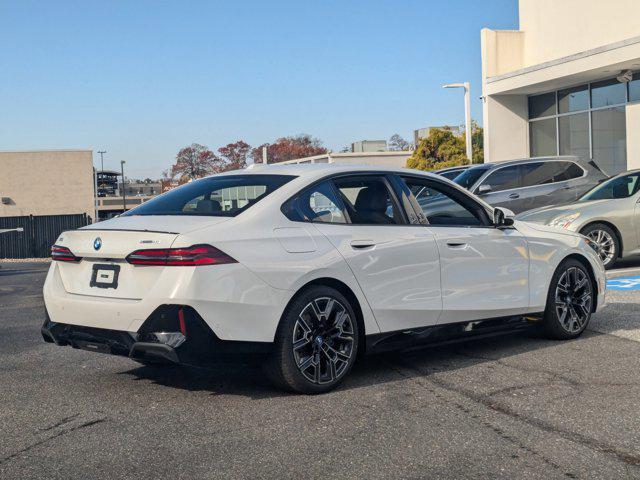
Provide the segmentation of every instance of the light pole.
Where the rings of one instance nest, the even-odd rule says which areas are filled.
[[[123,213],[127,212],[126,211],[126,189],[125,185],[124,168],[124,164],[127,163],[123,160],[122,159],[120,163],[121,165],[122,187],[123,210]]]
[[[470,82],[465,82],[463,83],[459,83],[447,84],[442,87],[445,88],[463,88],[465,93],[464,97],[465,105],[465,126],[466,148],[466,155],[470,163],[473,163],[472,152],[472,139],[471,122],[470,99]]]
[[[104,151],[99,151],[96,153],[99,153],[101,157],[101,171],[104,171],[103,156],[103,155],[108,152]]]

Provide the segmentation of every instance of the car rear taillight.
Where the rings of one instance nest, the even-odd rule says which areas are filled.
[[[51,258],[56,261],[75,262],[79,262],[81,259],[81,257],[76,257],[69,249],[69,248],[57,245],[53,245],[51,248]]]
[[[154,249],[146,249],[134,251],[126,257],[126,261],[131,264],[136,265],[169,266],[193,266],[214,265],[236,263],[238,262],[228,255],[213,246],[207,245],[195,245],[190,247],[184,248]]]

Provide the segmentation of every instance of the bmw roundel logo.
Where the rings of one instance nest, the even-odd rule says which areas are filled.
[[[93,243],[93,246],[96,251],[100,249],[102,245],[102,241],[100,237],[96,237]]]

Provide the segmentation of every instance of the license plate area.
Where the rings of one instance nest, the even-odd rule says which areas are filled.
[[[92,270],[92,275],[90,283],[90,287],[104,288],[107,289],[111,288],[116,289],[118,286],[118,278],[120,270],[120,265],[100,264],[94,264]]]

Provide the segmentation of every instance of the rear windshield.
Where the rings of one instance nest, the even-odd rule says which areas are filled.
[[[640,172],[633,172],[635,173],[615,177],[598,185],[581,197],[578,201],[584,201],[610,199],[618,199],[627,198],[637,193],[640,189]]]
[[[473,167],[466,170],[457,176],[453,181],[457,184],[466,189],[471,189],[475,183],[479,180],[482,175],[491,168],[487,166],[481,166],[479,167]]]
[[[231,175],[227,176],[215,176],[194,181],[172,190],[125,213],[121,216],[152,215],[184,215],[207,216],[236,216],[295,177],[282,175]]]

